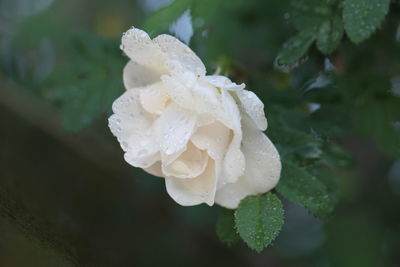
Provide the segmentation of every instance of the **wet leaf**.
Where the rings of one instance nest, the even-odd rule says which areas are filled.
[[[317,35],[317,47],[321,52],[325,54],[329,54],[334,51],[339,44],[343,36],[344,29],[342,20],[338,15],[331,20],[326,20],[319,28]]]
[[[336,203],[336,198],[330,191],[327,185],[323,183],[323,179],[317,177],[306,169],[299,166],[295,163],[291,161],[285,160],[283,163],[282,173],[281,178],[277,187],[277,191],[289,200],[302,205],[308,209],[317,217],[324,218],[330,215],[333,210]],[[329,182],[331,179],[327,179]]]
[[[283,225],[284,213],[281,202],[273,193],[268,193],[261,196],[250,196],[242,200],[238,208],[235,213],[235,221],[238,232],[248,246],[258,252],[260,252],[274,240],[280,231]]]
[[[379,27],[389,10],[390,0],[345,0],[344,3],[343,16],[344,26],[347,34],[351,40],[355,43],[359,43],[365,40]]]
[[[315,33],[310,30],[305,30],[296,35],[285,42],[278,56],[277,61],[278,65],[284,65],[293,64],[297,61],[301,59],[306,53],[315,39]]]

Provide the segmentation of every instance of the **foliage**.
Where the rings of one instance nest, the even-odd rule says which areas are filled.
[[[117,48],[118,44],[115,42],[94,37],[93,39],[76,37],[71,40],[71,49],[67,55],[68,61],[57,69],[56,69],[52,79],[56,81],[48,81],[54,88],[49,94],[49,98],[61,106],[61,111],[64,127],[71,132],[76,132],[89,125],[101,114],[110,113],[112,103],[123,91],[123,87],[122,82],[119,76],[124,63],[119,55]],[[91,62],[97,67],[88,66],[86,62]]]
[[[282,177],[277,189],[277,191],[289,200],[303,205],[311,211],[315,216],[323,218],[331,214],[335,204],[335,194],[330,193],[329,187],[325,184],[324,178],[329,181],[333,177],[317,177],[315,176],[304,168],[298,166],[294,163],[289,161],[283,161],[283,168]],[[318,175],[324,175],[321,171]]]
[[[192,11],[193,20],[200,19],[202,23],[196,26],[201,28],[205,22],[209,21],[215,14],[216,9],[220,3],[220,1],[206,0],[201,1],[189,0],[176,0],[170,4],[154,12],[148,17],[143,25],[143,29],[155,36],[168,30],[171,24],[187,9],[191,9]]]
[[[235,221],[238,232],[247,245],[258,252],[260,252],[276,238],[282,227],[283,223],[283,208],[279,199],[273,193],[268,193],[262,196],[250,196],[242,200],[238,208],[235,213]]]
[[[357,43],[361,42],[365,40],[379,27],[389,10],[390,0],[370,0],[366,1],[358,0],[344,0],[343,15],[344,23],[346,32],[349,37],[353,42]]]
[[[229,246],[230,246],[238,242],[240,238],[236,231],[235,226],[234,216],[234,212],[231,210],[226,209],[222,209],[217,220],[216,227],[216,232],[221,242],[225,243]]]
[[[339,45],[343,37],[344,30],[352,42],[359,43],[365,40],[379,27],[389,10],[390,0],[370,0],[366,1],[360,0],[346,0],[308,1],[304,0],[298,1],[291,1],[293,16],[292,21],[294,25],[300,32],[297,36],[290,39],[284,44],[278,58],[280,64],[286,65],[292,64],[304,56],[310,47],[312,42],[316,40],[316,46],[321,53],[328,55],[332,53]]]

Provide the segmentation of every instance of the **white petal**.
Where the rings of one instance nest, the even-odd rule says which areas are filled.
[[[267,120],[265,116],[264,109],[264,105],[260,99],[258,98],[256,94],[250,91],[246,90],[240,90],[242,91],[237,91],[236,93],[241,103],[241,105],[244,110],[250,117],[256,125],[260,130],[265,131],[267,128]]]
[[[153,164],[156,161],[160,159],[158,150],[158,146],[155,142],[155,138],[152,133],[151,128],[145,128],[145,126],[140,124],[136,124],[132,121],[128,124],[125,119],[119,119],[118,115],[114,114],[109,119],[109,125],[111,130],[117,138],[120,143],[122,149],[126,152],[124,156],[125,160],[131,165],[135,167],[146,168]],[[119,121],[125,121],[122,125]]]
[[[143,133],[147,132],[150,128],[153,120],[150,115],[145,112],[141,105],[139,101],[139,90],[128,90],[130,91],[125,91],[125,93],[115,100],[112,106],[114,114],[109,119],[109,126],[113,134],[122,141],[126,141],[133,134],[139,132]]]
[[[149,168],[153,165],[158,161],[160,160],[160,156],[157,150],[150,150],[153,148],[145,147],[141,147],[135,146],[134,148],[130,149],[124,154],[124,158],[126,162],[135,167],[147,169],[145,168]]]
[[[200,113],[212,113],[217,117],[222,116],[217,114],[222,111],[221,102],[221,96],[216,88],[200,80],[192,87],[192,93],[195,99],[195,109]]]
[[[279,155],[276,149],[269,139],[260,131],[255,126],[249,118],[243,116],[243,145],[242,149],[246,158],[246,169],[244,175],[240,177],[236,183],[227,184],[218,190],[216,194],[216,202],[220,205],[229,208],[236,208],[241,200],[247,196],[264,193],[269,191],[276,186],[280,178],[281,164]]]
[[[166,55],[162,52],[160,47],[151,40],[147,33],[141,30],[133,28],[124,33],[121,42],[121,48],[125,53],[125,54],[131,58],[131,60],[155,72],[160,74],[167,73],[167,70],[165,68]]]
[[[195,114],[187,110],[181,108],[174,103],[170,103],[163,114],[158,118],[154,125],[157,136],[160,149],[163,153],[170,155],[182,150],[187,144],[195,129],[197,119]]]
[[[183,108],[190,109],[188,110],[192,110],[194,109],[193,102],[194,104],[194,99],[192,94],[190,90],[177,80],[169,76],[165,75],[164,74],[161,78],[161,79],[167,91],[168,95],[171,99],[173,101],[178,105]]]
[[[139,64],[132,61],[129,61],[124,68],[123,73],[123,79],[124,85],[127,90],[130,89],[138,87],[143,87],[150,84],[154,83],[160,80],[160,74],[144,66]]]
[[[129,90],[113,102],[113,108],[114,114],[109,119],[109,126],[111,131],[117,138],[123,150],[126,152],[124,158],[130,164],[136,167],[146,168],[153,164],[159,157],[158,148],[155,137],[152,130],[152,126],[153,120],[150,115],[144,111],[139,102],[138,90]]]
[[[158,161],[156,162],[152,165],[150,167],[143,169],[150,174],[155,175],[153,176],[164,177],[164,174],[162,173],[161,166],[161,161]]]
[[[211,113],[202,113],[204,114],[199,114],[198,117],[197,126],[200,127],[205,126],[211,124],[215,122],[215,119]]]
[[[216,189],[216,184],[217,178],[215,164],[213,160],[210,157],[207,166],[204,172],[199,176],[195,178],[189,179],[182,179],[170,177],[166,177],[166,188],[169,195],[179,204],[184,206],[188,206],[197,205],[202,203],[206,203],[210,206],[214,204],[214,200]]]
[[[178,158],[186,149],[186,147],[183,147],[181,150],[176,152],[172,154],[166,154],[162,152],[161,153],[161,159],[162,165],[168,165],[170,164]]]
[[[221,178],[219,182],[219,186],[228,183],[236,182],[239,178],[239,177],[243,175],[244,171],[245,171],[246,161],[245,157],[243,153],[240,149],[240,136],[234,133],[234,136],[231,143],[228,147],[223,163]]]
[[[260,131],[256,129],[252,121],[247,118],[243,119],[243,144],[242,149],[248,163],[244,177],[250,187],[258,193],[263,193],[268,191],[275,187],[279,180],[281,169],[281,163],[279,154],[275,147],[266,135]]]
[[[146,111],[150,113],[159,115],[163,113],[168,97],[166,90],[162,82],[158,82],[153,84],[152,84],[141,89],[140,94],[140,100],[141,104]]]
[[[154,43],[158,44],[161,49],[167,56],[171,60],[175,60],[180,62],[184,69],[193,72],[195,75],[204,76],[206,72],[204,64],[202,62],[194,52],[187,46],[176,38],[169,35],[164,34],[160,35],[153,39]]]
[[[202,78],[204,80],[210,84],[216,87],[227,90],[233,91],[237,91],[241,90],[245,88],[245,84],[243,84],[243,83],[239,85],[235,83],[234,83],[228,78],[224,76],[216,75],[209,75]]]
[[[216,119],[222,122],[232,129],[230,116],[224,108],[222,107],[221,96],[217,89],[204,81],[199,80],[192,82],[190,78],[188,83],[186,78],[186,86],[185,83],[185,73],[181,75],[179,80],[175,78],[164,74],[161,78],[167,90],[168,94],[172,101],[173,101],[181,107],[186,109],[191,110],[199,115],[198,126],[210,124]]]
[[[222,100],[222,104],[225,111],[228,116],[229,124],[232,130],[242,133],[241,132],[241,115],[238,107],[234,99],[231,94],[227,91],[223,90],[221,93]],[[224,120],[221,122],[225,124]]]
[[[214,123],[201,127],[199,127],[192,137],[191,140],[195,146],[203,150],[207,150],[209,155],[215,160],[222,160],[225,155],[228,145],[231,139],[231,131],[226,126],[216,120]]]
[[[205,125],[212,123],[214,120],[218,120],[224,123],[227,127],[231,128],[230,120],[229,116],[222,103],[221,95],[217,89],[209,84],[201,80],[197,80],[197,82],[191,87],[192,101],[189,108],[195,111],[199,116],[198,126]]]
[[[223,161],[223,165],[221,177],[219,180],[219,185],[222,184],[235,182],[244,172],[246,163],[245,158],[240,148],[242,139],[241,121],[241,117],[236,103],[230,94],[226,91],[222,91],[222,101],[224,108],[229,116],[229,123],[233,132],[233,137],[231,142],[228,147],[225,157]]]
[[[207,152],[196,147],[190,142],[189,142],[185,151],[177,158],[169,164],[162,164],[162,171],[166,177],[182,178],[194,178],[200,175],[205,169],[208,161],[208,157]]]
[[[246,196],[251,194],[245,184],[244,185],[240,179],[235,183],[232,183],[224,185],[223,187],[218,189],[215,196],[215,203],[216,203],[221,206],[230,209],[236,209],[238,206],[241,200],[245,198]]]

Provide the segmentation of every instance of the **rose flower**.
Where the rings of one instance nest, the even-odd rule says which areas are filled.
[[[109,119],[109,127],[118,140],[125,153],[124,158],[132,166],[142,168],[149,173],[161,177],[165,180],[167,192],[179,204],[189,206],[204,203],[211,205],[215,203],[227,208],[236,208],[241,200],[249,195],[262,194],[274,188],[280,178],[281,164],[279,154],[274,146],[263,132],[267,127],[267,121],[264,112],[264,105],[254,93],[244,89],[246,85],[234,83],[224,76],[206,75],[205,66],[191,49],[174,37],[167,35],[160,35],[152,39],[142,30],[132,28],[123,35],[121,48],[130,59],[123,72],[123,79],[126,90],[113,104],[112,108],[114,113]]]

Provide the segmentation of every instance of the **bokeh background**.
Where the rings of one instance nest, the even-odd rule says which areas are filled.
[[[337,51],[327,58],[314,49],[310,51],[309,57],[289,73],[285,73],[273,66],[282,44],[296,31],[290,22],[290,4],[288,0],[216,1],[207,0],[198,5],[197,16],[193,15],[194,34],[189,44],[205,62],[210,74],[219,69],[237,81],[244,81],[265,102],[268,119],[288,107],[296,114],[290,117],[295,126],[297,118],[307,118],[307,125],[296,125],[326,133],[330,140],[341,145],[346,156],[332,171],[338,186],[338,204],[333,214],[324,221],[315,218],[302,206],[285,201],[285,226],[274,244],[259,254],[252,251],[242,243],[229,247],[220,242],[215,232],[215,224],[220,208],[204,206],[182,207],[173,202],[166,193],[163,181],[124,163],[122,151],[106,126],[112,101],[123,92],[122,69],[127,59],[118,48],[121,34],[132,26],[141,27],[146,24],[152,35],[169,30],[168,26],[148,19],[154,11],[170,3],[165,0],[0,0],[0,266],[8,267],[65,266],[278,266],[355,267],[400,266],[400,155],[399,151],[400,93],[400,11],[398,5],[392,5],[390,14],[379,31],[363,44],[355,45],[344,39]],[[323,62],[335,65],[337,78],[334,82],[321,75],[326,69]],[[305,89],[326,88],[310,95],[303,93]],[[394,128],[388,128],[386,121],[394,122]],[[380,93],[394,91],[390,97]],[[167,17],[179,11],[170,10]],[[279,135],[272,139],[279,144]]]

